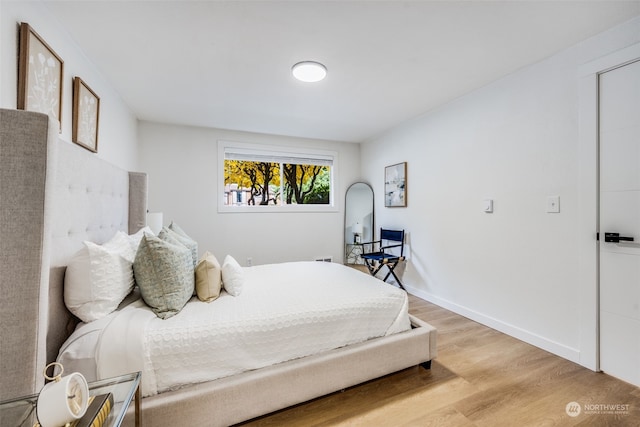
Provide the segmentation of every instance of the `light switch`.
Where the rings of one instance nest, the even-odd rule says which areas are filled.
[[[483,202],[483,211],[486,213],[492,213],[493,211],[493,200],[491,199],[485,199]]]
[[[548,196],[547,199],[546,208],[546,212],[549,213],[559,213],[560,211],[560,200],[559,196]]]

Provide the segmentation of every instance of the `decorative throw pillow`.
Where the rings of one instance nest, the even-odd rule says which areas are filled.
[[[191,239],[191,237],[184,232],[184,230],[180,227],[173,221],[169,224],[168,228],[176,233],[188,238]]]
[[[191,250],[192,258],[194,269],[198,262],[198,245],[194,240],[187,236],[179,233],[175,231],[168,227],[163,227],[163,229],[158,233],[158,237],[162,239],[173,243],[178,242]]]
[[[114,311],[125,297],[130,293],[134,286],[134,279],[131,258],[132,249],[126,234],[118,232],[110,241],[101,246],[89,241],[83,242],[83,248],[73,256],[68,265],[65,273],[64,298],[66,306],[70,311],[84,322],[90,322],[102,318]]]
[[[172,231],[196,244],[195,257],[196,261],[198,260],[197,255],[198,251],[197,250],[197,242],[191,237],[180,227],[173,221],[169,224],[168,228]]]
[[[227,255],[223,263],[222,270],[222,280],[224,288],[231,296],[238,296],[242,291],[245,278],[244,277],[244,272],[242,268],[239,264],[231,255]]]
[[[134,258],[142,238],[145,234],[155,235],[151,229],[150,227],[146,226],[135,233],[128,236],[131,246],[134,252]]]
[[[108,242],[103,245],[108,248],[114,248],[126,259],[133,265],[137,249],[137,244],[134,250],[131,237],[122,231],[117,231],[113,238]]]
[[[212,301],[218,298],[220,293],[222,284],[221,267],[218,261],[214,255],[207,251],[200,260],[195,270],[195,284],[197,296],[201,301],[208,302]]]
[[[186,245],[182,240],[181,242],[180,236],[170,230],[166,227],[163,227],[156,237],[160,238],[162,240],[172,244],[181,246],[187,248],[191,253],[191,248]]]
[[[191,297],[194,291],[194,272],[191,251],[186,247],[169,243],[146,233],[142,238],[138,249],[133,267],[136,282],[139,286],[142,298],[151,308],[158,317],[165,319],[172,317],[180,311]]]

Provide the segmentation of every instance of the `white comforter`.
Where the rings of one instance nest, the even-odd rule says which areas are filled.
[[[320,262],[296,262],[245,267],[245,281],[241,295],[234,297],[224,292],[217,300],[207,303],[192,299],[179,314],[166,320],[160,319],[140,300],[110,315],[95,344],[96,378],[104,378],[134,371],[143,371],[142,394],[148,396],[194,383],[203,382],[278,363],[409,329],[408,304],[406,293],[379,280],[342,265]],[[74,335],[85,336],[79,328]],[[82,327],[92,328],[91,323]]]

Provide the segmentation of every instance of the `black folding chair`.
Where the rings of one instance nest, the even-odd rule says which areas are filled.
[[[380,239],[375,241],[363,243],[363,247],[366,251],[367,245],[371,245],[371,252],[366,252],[361,255],[371,275],[375,276],[385,265],[389,271],[382,281],[386,281],[392,275],[401,289],[405,289],[394,271],[394,270],[399,263],[406,259],[403,255],[404,243],[404,230],[380,229]]]

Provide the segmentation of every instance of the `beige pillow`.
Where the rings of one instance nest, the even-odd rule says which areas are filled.
[[[207,302],[211,302],[219,297],[222,285],[221,267],[218,261],[214,255],[207,251],[203,255],[196,266],[195,273],[195,280],[196,294],[201,301]]]

